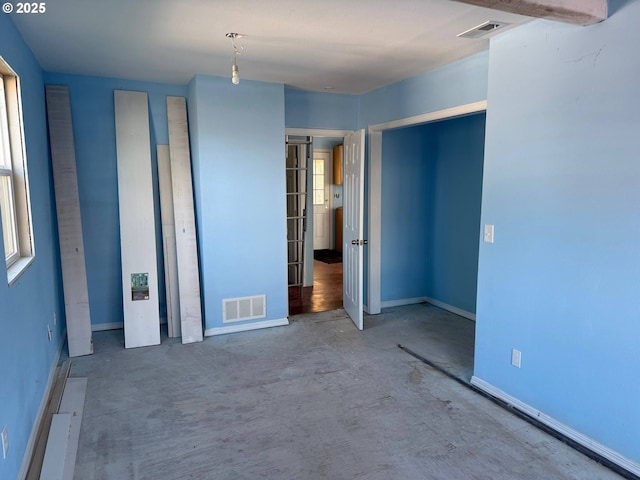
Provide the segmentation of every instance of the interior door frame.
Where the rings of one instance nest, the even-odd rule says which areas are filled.
[[[368,192],[368,224],[369,228],[368,259],[368,300],[364,310],[369,314],[377,314],[381,312],[381,237],[382,223],[381,219],[382,205],[382,135],[384,131],[430,123],[480,113],[487,110],[487,101],[485,100],[454,107],[369,126],[368,131],[369,169]]]
[[[292,136],[300,136],[305,137],[309,136],[314,137],[341,137],[343,138],[349,134],[353,133],[353,130],[325,129],[297,128],[285,128],[285,135]],[[313,268],[313,265],[305,265],[304,268],[308,271]],[[313,223],[308,221],[308,225],[311,224],[311,228],[313,228]],[[313,285],[312,281],[311,285]]]

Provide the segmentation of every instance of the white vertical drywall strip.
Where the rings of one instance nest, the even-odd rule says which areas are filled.
[[[78,449],[81,424],[83,416],[86,393],[88,380],[85,378],[76,378],[67,378],[58,414],[70,414],[70,423],[68,444],[65,453],[64,466],[62,480],[73,480]]]
[[[63,480],[65,456],[69,440],[70,430],[71,414],[66,413],[62,414],[53,414],[51,425],[49,432],[41,473],[39,479],[42,480]]]
[[[160,337],[155,231],[147,93],[141,92],[114,90],[118,179],[123,296],[125,348],[160,344]],[[148,293],[139,300],[132,300],[132,274],[148,274]]]
[[[157,145],[157,154],[161,215],[165,277],[168,333],[168,337],[177,337],[181,336],[178,277],[176,251],[175,228],[170,158],[169,145]]]
[[[58,223],[58,228],[66,317],[69,357],[93,354],[93,347],[87,281],[76,166],[72,121],[68,86],[46,86],[46,97],[48,124]]]
[[[195,221],[187,116],[185,98],[167,96],[167,107],[174,209],[179,289],[180,297],[180,310],[182,343],[189,343],[203,340],[203,333]]]

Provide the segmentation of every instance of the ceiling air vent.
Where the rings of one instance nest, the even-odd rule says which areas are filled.
[[[463,38],[476,39],[482,37],[499,29],[501,29],[510,24],[503,22],[487,21],[461,33],[456,36],[459,38]]]

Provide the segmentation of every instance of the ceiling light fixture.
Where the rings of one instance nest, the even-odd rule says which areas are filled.
[[[238,46],[238,39],[242,38],[242,34],[236,33],[227,33],[226,37],[231,39],[233,52],[232,69],[232,74],[231,78],[234,85],[238,85],[240,82],[239,72],[237,62],[237,56],[240,55],[244,47],[240,44]]]

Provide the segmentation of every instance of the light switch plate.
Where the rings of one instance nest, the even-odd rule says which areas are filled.
[[[521,368],[521,351],[520,351],[516,349],[512,349],[511,363],[514,367]]]
[[[485,225],[484,228],[484,242],[489,243],[494,243],[494,225]]]

